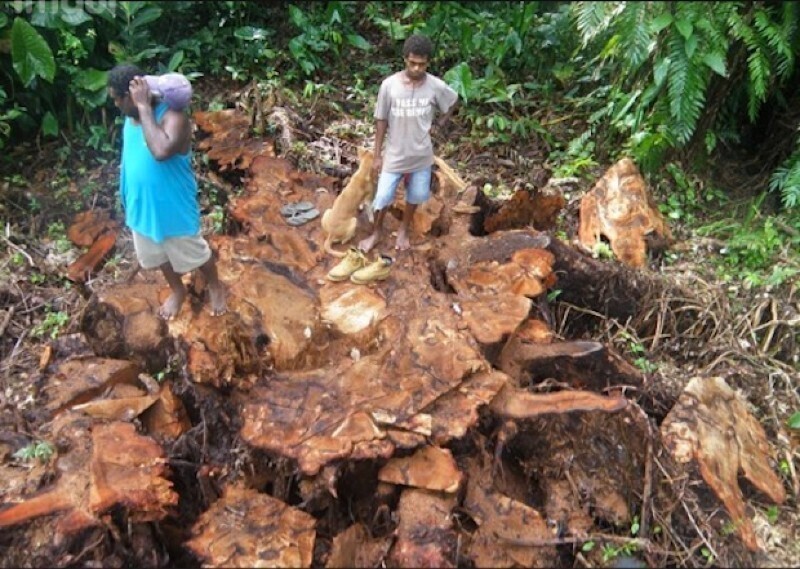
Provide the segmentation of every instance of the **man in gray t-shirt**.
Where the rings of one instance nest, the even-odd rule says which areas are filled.
[[[434,156],[430,133],[435,110],[443,114],[439,121],[439,126],[447,120],[455,108],[457,93],[439,78],[426,72],[432,52],[432,44],[428,38],[420,35],[412,35],[404,42],[403,51],[405,69],[384,79],[379,90],[374,116],[376,120],[376,133],[373,170],[380,173],[373,209],[376,213],[373,233],[359,243],[359,248],[366,252],[373,248],[381,236],[381,230],[386,211],[393,201],[396,189],[401,179],[405,176],[406,204],[400,229],[397,236],[396,249],[405,250],[410,247],[408,232],[416,208],[430,197],[431,170]]]

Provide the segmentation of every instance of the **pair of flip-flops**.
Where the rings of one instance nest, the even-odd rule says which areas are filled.
[[[280,209],[281,214],[289,225],[296,226],[302,225],[318,217],[320,213],[311,202],[302,201],[285,205]]]

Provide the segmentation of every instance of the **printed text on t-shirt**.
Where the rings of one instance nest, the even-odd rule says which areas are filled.
[[[391,109],[392,116],[403,117],[423,116],[429,109],[430,98],[403,98],[401,99],[397,99]]]

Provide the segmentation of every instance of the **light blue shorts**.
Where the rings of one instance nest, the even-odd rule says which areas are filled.
[[[409,173],[405,189],[406,202],[410,204],[417,205],[424,203],[430,198],[430,191],[432,167],[431,166]],[[396,190],[400,180],[407,174],[401,173],[385,172],[381,172],[379,178],[375,198],[373,202],[373,209],[376,211],[381,210],[389,206],[394,200]]]

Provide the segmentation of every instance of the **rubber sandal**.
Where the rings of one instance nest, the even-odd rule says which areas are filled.
[[[306,201],[302,201],[288,204],[283,206],[280,211],[281,215],[288,218],[302,212],[308,211],[314,208],[314,204]]]
[[[290,217],[285,218],[287,223],[292,226],[300,226],[314,219],[320,215],[320,213],[316,208],[305,211],[301,211]]]

